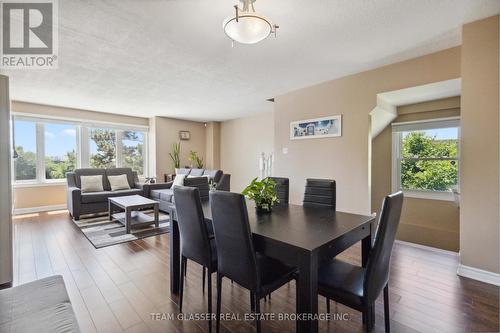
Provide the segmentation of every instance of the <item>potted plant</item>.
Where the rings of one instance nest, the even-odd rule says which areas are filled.
[[[172,146],[172,151],[173,152],[169,153],[170,157],[171,158],[174,165],[175,170],[176,169],[180,168],[180,142],[178,143],[173,143]]]
[[[256,208],[258,214],[270,213],[273,206],[279,202],[276,190],[276,185],[275,181],[269,178],[266,178],[260,181],[256,177],[242,192],[247,198],[255,202]]]
[[[191,150],[189,156],[189,161],[194,162],[195,164],[198,169],[202,169],[204,165],[203,160],[203,158],[199,157],[197,154],[197,152]]]

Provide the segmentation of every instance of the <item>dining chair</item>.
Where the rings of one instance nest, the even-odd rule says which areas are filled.
[[[277,183],[276,184],[276,189],[279,200],[279,205],[289,204],[289,178],[279,177],[268,177]]]
[[[205,275],[205,270],[209,273],[207,274],[208,282],[208,313],[212,314],[212,289],[211,276],[217,269],[217,255],[214,237],[209,233],[209,229],[203,213],[201,202],[199,189],[194,187],[176,186],[174,190],[175,206],[181,241],[181,263],[180,298],[179,303],[180,313],[182,311],[184,284],[184,279],[186,264],[188,259],[197,263],[203,267],[203,278]],[[211,332],[211,314],[209,320],[209,332]]]
[[[303,206],[328,206],[335,210],[336,208],[336,184],[335,180],[325,179],[315,179],[309,178],[306,179],[305,194],[304,192]]]
[[[279,261],[265,256],[255,252],[245,199],[243,195],[236,193],[215,191],[210,193],[212,219],[217,249],[217,298],[216,323],[217,333],[220,329],[220,322],[222,283],[223,277],[231,279],[244,288],[250,290],[251,308],[256,314],[260,314],[260,299],[271,292],[278,289],[289,281],[293,279],[296,269],[283,264]],[[260,316],[256,315],[256,326],[257,332],[261,332]]]
[[[389,303],[389,288],[388,284],[390,267],[390,260],[394,242],[400,219],[403,202],[403,192],[399,192],[386,196],[383,202],[380,219],[376,233],[374,243],[369,255],[366,268],[361,267],[336,259],[320,267],[318,274],[318,293],[327,298],[327,311],[329,311],[329,299],[333,300],[362,312],[363,316],[363,322],[369,332],[373,329],[375,322],[375,301],[383,290],[384,294],[384,315],[386,332],[390,332]]]

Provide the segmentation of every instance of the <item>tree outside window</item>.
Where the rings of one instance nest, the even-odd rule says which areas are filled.
[[[94,128],[89,130],[90,148],[90,166],[93,168],[116,168],[116,131],[112,129],[98,129]]]

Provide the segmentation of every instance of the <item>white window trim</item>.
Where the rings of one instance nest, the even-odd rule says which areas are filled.
[[[27,113],[16,113],[12,113],[13,120],[30,121],[35,123],[36,135],[36,156],[37,160],[36,165],[36,173],[37,179],[31,180],[15,180],[15,172],[12,173],[12,183],[14,188],[49,186],[59,186],[66,183],[66,179],[45,179],[45,123],[65,124],[75,126],[76,130],[76,168],[82,168],[89,167],[89,157],[90,157],[88,128],[107,128],[115,130],[117,137],[116,166],[119,168],[123,161],[123,157],[118,152],[118,148],[122,143],[117,139],[121,138],[123,131],[138,131],[143,132],[144,136],[143,149],[143,175],[137,175],[144,178],[148,173],[149,139],[149,126],[121,124],[97,121],[93,122],[69,118],[46,116],[42,117]],[[14,159],[11,159],[12,168],[14,171]]]
[[[392,172],[391,187],[393,192],[402,190],[406,197],[433,200],[452,201],[456,201],[455,194],[451,191],[442,191],[420,190],[414,189],[410,190],[401,188],[401,170],[400,166],[401,154],[402,128],[409,128],[421,124],[423,128],[444,128],[439,123],[443,124],[447,122],[452,123],[455,121],[457,122],[455,126],[447,126],[450,127],[458,127],[458,140],[460,146],[460,132],[459,117],[451,117],[447,118],[441,118],[429,120],[415,121],[400,123],[393,123],[392,142]],[[457,160],[459,161],[458,173],[458,177],[460,180],[460,147],[459,145]],[[393,129],[399,127],[399,132]],[[460,193],[460,187],[456,190]],[[458,184],[459,187],[460,182]]]

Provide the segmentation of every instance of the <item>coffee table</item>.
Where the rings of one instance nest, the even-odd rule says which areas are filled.
[[[130,233],[133,226],[136,227],[150,225],[154,223],[157,229],[159,226],[159,202],[137,195],[132,195],[130,196],[112,197],[108,198],[108,212],[110,221],[115,219],[121,223],[126,227],[126,233]],[[138,210],[147,208],[154,208],[154,218]],[[114,213],[116,207],[123,211],[125,212]]]

